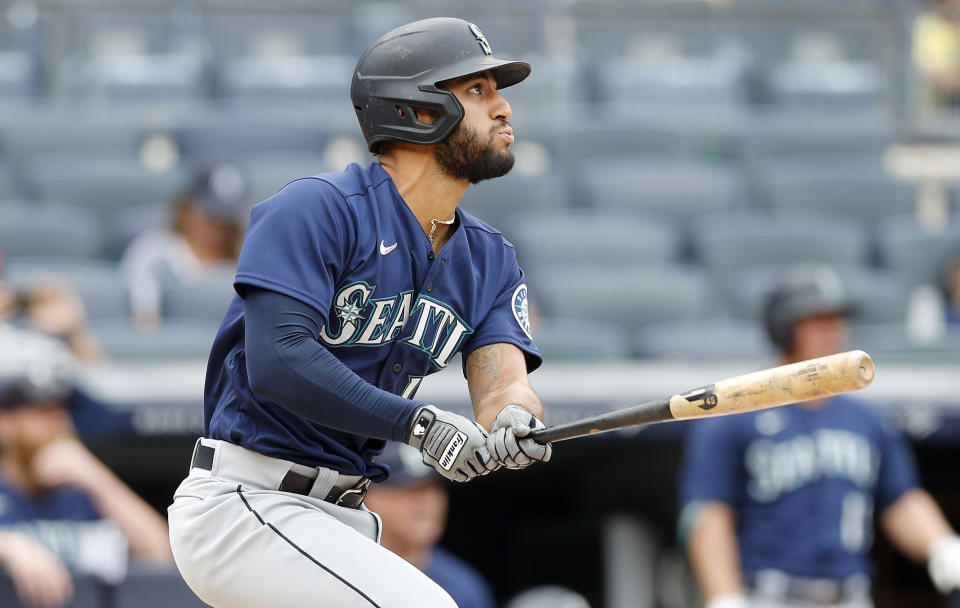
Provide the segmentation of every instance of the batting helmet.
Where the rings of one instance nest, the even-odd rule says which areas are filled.
[[[846,296],[842,280],[834,270],[825,266],[800,266],[789,269],[780,279],[766,301],[764,312],[764,318],[769,339],[785,353],[792,347],[794,330],[794,325],[798,320],[808,317],[831,314],[847,315],[852,312],[852,308]]]
[[[351,85],[351,99],[369,149],[376,154],[380,141],[400,141],[419,144],[432,144],[442,141],[463,118],[464,110],[454,94],[437,86],[438,82],[491,70],[499,89],[519,83],[529,75],[531,67],[526,63],[494,58],[488,42],[476,25],[457,18],[432,18],[414,22],[392,30],[373,43],[361,56],[354,72]],[[433,110],[439,116],[433,124],[418,121],[414,108]]]
[[[65,346],[58,341],[45,335],[7,325],[0,325],[0,410],[17,407],[61,401],[65,400],[72,390],[76,362]]]

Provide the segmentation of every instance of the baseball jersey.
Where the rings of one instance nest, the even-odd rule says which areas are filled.
[[[453,555],[436,546],[431,552],[430,561],[424,573],[431,579],[443,588],[457,603],[458,608],[493,608],[496,604],[491,590],[486,582],[476,570]]]
[[[794,406],[698,421],[690,426],[681,481],[682,503],[687,506],[703,500],[717,500],[731,505],[737,513],[737,535],[744,572],[772,568],[798,576],[841,579],[859,573],[872,573],[868,554],[872,543],[873,513],[883,511],[905,492],[918,486],[912,456],[902,437],[877,410],[847,397],[836,397],[822,408],[813,409]]]
[[[26,495],[9,485],[0,476],[0,529],[17,532],[30,537],[44,546],[53,553],[65,564],[76,571],[93,574],[115,583],[126,570],[128,540],[113,522],[103,519],[87,495],[78,490],[65,487],[52,488],[35,497]]]
[[[411,411],[356,412],[357,425],[369,430],[360,434],[332,428],[296,414],[253,393],[245,369],[243,292],[250,287],[274,291],[309,305],[324,319],[318,342],[369,384],[411,399],[424,377],[448,366],[457,352],[465,354],[490,343],[513,343],[526,354],[529,372],[542,361],[530,335],[525,278],[517,263],[513,246],[496,230],[458,209],[456,228],[437,256],[420,224],[378,162],[365,167],[351,164],[344,172],[299,179],[253,209],[239,260],[235,283],[236,294],[227,311],[210,354],[205,391],[205,432],[208,437],[226,440],[267,455],[381,480],[388,474],[384,467],[371,461],[387,440],[404,440]],[[323,403],[315,404],[321,414]]]

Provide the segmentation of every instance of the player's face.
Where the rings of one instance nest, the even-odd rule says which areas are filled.
[[[0,411],[0,443],[5,451],[16,454],[21,459],[28,460],[41,446],[54,439],[73,434],[69,413],[56,402],[45,405],[32,405]]]
[[[797,321],[794,326],[794,333],[793,354],[795,359],[801,360],[830,355],[840,352],[845,348],[847,340],[847,324],[843,315],[835,314],[830,314],[804,318]]]
[[[407,546],[426,547],[436,543],[442,535],[446,522],[448,503],[447,495],[443,487],[435,481],[426,481],[411,487],[398,487],[382,486],[371,488],[365,502],[370,509],[380,515],[383,521],[385,535],[395,539]]]
[[[446,174],[459,179],[467,179],[471,183],[502,176],[510,171],[514,163],[514,157],[509,148],[514,140],[513,130],[508,121],[513,110],[496,88],[496,82],[491,73],[487,73],[453,80],[443,85],[456,95],[464,109],[464,117],[451,134],[435,148],[436,159]]]

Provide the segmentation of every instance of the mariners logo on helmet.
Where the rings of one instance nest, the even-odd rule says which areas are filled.
[[[490,46],[488,42],[485,37],[480,30],[479,27],[472,23],[470,23],[469,26],[470,31],[472,32],[479,42],[484,54],[488,55],[492,55],[492,51]]]

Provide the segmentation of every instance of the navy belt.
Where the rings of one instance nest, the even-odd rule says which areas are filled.
[[[335,505],[351,508],[356,508],[360,507],[365,497],[370,482],[369,478],[361,478],[354,486],[347,488],[342,488],[335,486],[330,490],[324,500]],[[310,476],[290,470],[286,473],[277,490],[308,496],[316,479],[316,475]],[[198,443],[193,455],[191,466],[208,471],[212,470],[215,452],[215,448]]]

